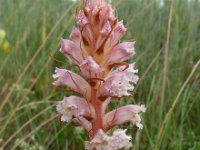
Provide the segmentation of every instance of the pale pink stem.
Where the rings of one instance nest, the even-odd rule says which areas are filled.
[[[103,129],[102,120],[103,116],[102,118],[102,103],[98,101],[97,96],[97,91],[96,89],[92,89],[92,99],[91,103],[93,106],[95,110],[96,114],[96,118],[92,123],[92,133],[93,131],[91,139],[94,138],[95,134],[97,133],[99,129]]]

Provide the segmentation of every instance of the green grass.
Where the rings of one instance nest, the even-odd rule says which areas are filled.
[[[200,77],[200,2],[194,1],[189,3],[185,0],[174,0],[171,8],[170,1],[166,1],[164,7],[159,7],[155,0],[116,0],[112,3],[116,6],[118,18],[123,19],[128,30],[124,40],[132,39],[136,40],[136,49],[137,55],[129,62],[135,62],[139,71],[139,75],[141,79],[134,92],[132,98],[117,100],[121,106],[127,103],[133,103],[137,104],[144,103],[148,110],[142,115],[144,127],[143,130],[138,131],[134,125],[120,126],[123,128],[128,127],[128,134],[133,135],[133,150],[147,149],[174,150],[200,150],[200,144]],[[31,149],[36,150],[82,150],[87,137],[81,129],[68,126],[67,123],[60,123],[55,109],[55,105],[66,93],[56,90],[51,86],[53,69],[57,66],[75,70],[74,66],[58,52],[60,37],[68,38],[74,23],[74,16],[76,9],[80,7],[80,3],[73,3],[67,0],[4,0],[0,0],[0,29],[5,29],[10,46],[10,51],[6,54],[0,49],[0,147],[6,150],[16,149],[23,150],[27,150]],[[167,33],[170,33],[169,42],[166,81],[163,74],[166,57],[166,52]],[[169,24],[170,8],[173,10],[171,18],[171,22]],[[55,61],[54,57],[62,62]],[[114,101],[111,105],[112,108],[115,104]]]

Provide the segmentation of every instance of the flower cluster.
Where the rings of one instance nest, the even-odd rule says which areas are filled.
[[[131,147],[131,138],[125,134],[126,130],[116,130],[110,136],[105,133],[115,126],[128,122],[135,124],[140,129],[142,128],[141,119],[139,115],[140,112],[145,112],[145,108],[144,105],[129,105],[118,108],[108,112],[106,109],[112,98],[119,98],[127,96],[130,96],[130,92],[134,90],[134,86],[139,79],[137,75],[138,70],[135,69],[134,64],[127,64],[125,61],[132,57],[135,53],[134,46],[134,42],[127,41],[123,42],[120,42],[121,37],[125,34],[126,30],[123,24],[123,21],[118,21],[114,14],[114,11],[111,5],[107,4],[105,0],[87,0],[83,2],[83,9],[76,14],[76,21],[77,25],[73,29],[69,39],[61,39],[61,45],[60,52],[72,61],[75,65],[79,67],[81,73],[77,74],[65,69],[56,68],[55,73],[53,76],[56,80],[53,84],[57,86],[63,85],[69,87],[71,92],[79,93],[80,96],[76,96],[64,97],[64,99],[58,103],[57,108],[58,113],[61,115],[61,121],[65,122],[71,120],[78,121],[89,135],[89,141],[86,142],[86,149],[91,150],[117,150],[121,148],[127,148]]]

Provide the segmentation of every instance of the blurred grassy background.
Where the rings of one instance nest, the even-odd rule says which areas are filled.
[[[111,105],[112,108],[116,101],[121,105],[128,103],[144,103],[147,107],[147,112],[143,114],[143,118],[144,130],[138,131],[134,125],[120,126],[123,128],[128,127],[128,134],[133,135],[133,149],[138,150],[142,149],[181,150],[200,150],[200,144],[200,48],[200,3],[196,0],[189,2],[186,0],[176,0],[172,3],[168,0],[164,1],[163,5],[155,0],[114,0],[113,4],[117,10],[117,14],[124,22],[128,30],[124,40],[132,39],[136,40],[136,49],[137,55],[129,62],[136,62],[139,73],[141,79],[134,92],[132,98],[127,99],[115,100]],[[74,24],[74,15],[77,8],[80,8],[80,2],[74,2],[67,0],[0,0],[0,29],[3,29],[6,33],[5,41],[9,42],[9,48],[6,52],[2,41],[0,49],[0,149],[11,150],[17,149],[22,150],[79,150],[84,149],[84,142],[87,138],[82,129],[67,126],[67,123],[60,123],[55,109],[55,103],[60,100],[67,94],[56,90],[51,86],[53,70],[56,66],[75,70],[72,64],[58,52],[59,46],[59,41],[61,37],[67,38],[69,35]],[[55,61],[54,57],[55,57],[62,62]],[[166,67],[167,73],[163,74]],[[170,19],[170,9],[171,11],[171,22]]]

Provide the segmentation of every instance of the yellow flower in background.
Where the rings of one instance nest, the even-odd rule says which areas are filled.
[[[5,31],[1,29],[0,30],[0,45],[1,47],[3,42],[4,42],[6,35]]]
[[[9,51],[9,49],[10,45],[8,41],[6,40],[3,44],[2,48],[4,53],[8,53]]]
[[[10,44],[9,43],[6,39],[6,32],[4,30],[0,29],[0,51],[1,49],[4,53],[8,53],[9,51]]]

